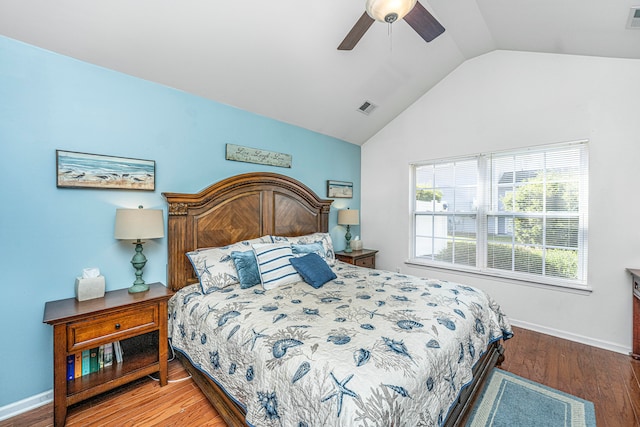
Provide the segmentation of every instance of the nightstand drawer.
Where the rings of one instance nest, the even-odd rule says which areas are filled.
[[[374,256],[368,256],[370,257],[359,258],[361,259],[356,259],[354,264],[357,266],[369,268],[375,268],[375,260]]]
[[[348,263],[360,267],[367,268],[371,268],[375,269],[375,257],[378,250],[366,249],[359,250],[354,250],[351,252],[345,252],[341,251],[335,253],[336,259],[342,262]]]
[[[126,311],[97,317],[90,320],[75,322],[67,325],[68,351],[73,351],[81,347],[99,345],[98,341],[105,342],[110,342],[122,339],[133,334],[137,334],[141,333],[145,330],[152,330],[158,328],[159,320],[158,305],[152,305],[134,310]]]

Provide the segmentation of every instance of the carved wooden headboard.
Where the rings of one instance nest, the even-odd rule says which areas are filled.
[[[195,194],[162,193],[168,204],[168,286],[175,291],[198,280],[185,253],[200,248],[224,246],[238,241],[251,239],[266,235],[296,236],[319,232],[327,232],[330,207],[332,200],[321,199],[305,185],[294,179],[283,175],[272,173],[249,173],[231,177],[214,184]]]

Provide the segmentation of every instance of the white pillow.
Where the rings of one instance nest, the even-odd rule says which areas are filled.
[[[203,293],[209,293],[237,283],[239,283],[238,274],[230,254],[234,251],[243,251],[250,250],[253,243],[258,243],[271,242],[271,236],[264,236],[254,239],[235,243],[227,246],[221,247],[197,249],[186,254],[190,261],[199,280]]]
[[[271,236],[274,243],[283,242],[287,242],[291,244],[306,244],[318,242],[322,243],[325,254],[320,254],[330,266],[334,266],[336,261],[336,260],[331,237],[329,233],[324,233],[319,232],[301,236],[290,237],[280,236]]]
[[[287,284],[302,281],[302,277],[297,272],[291,264],[290,260],[293,256],[290,244],[286,243],[274,243],[272,244],[254,244],[252,245],[256,258],[263,288],[269,290]]]

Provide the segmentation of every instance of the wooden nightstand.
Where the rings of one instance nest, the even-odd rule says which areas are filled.
[[[75,298],[46,302],[43,321],[53,326],[54,342],[53,350],[54,366],[54,426],[64,426],[68,406],[111,389],[153,373],[159,372],[161,386],[167,385],[168,349],[167,324],[167,301],[174,293],[159,283],[153,283],[147,292],[130,294],[127,289],[106,292],[104,297],[79,302]],[[67,381],[67,357],[118,340],[123,348],[123,362],[116,363],[115,356],[113,365]]]
[[[350,253],[342,252],[336,252],[335,255],[338,260],[351,264],[362,267],[375,268],[375,255],[379,250],[361,249],[363,250],[354,250]]]

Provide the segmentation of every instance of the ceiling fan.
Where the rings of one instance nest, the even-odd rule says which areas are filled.
[[[430,42],[444,32],[445,28],[416,0],[366,0],[366,10],[353,27],[339,46],[337,50],[352,50],[359,41],[374,22],[375,20],[391,24],[399,19],[404,19],[426,42]]]

